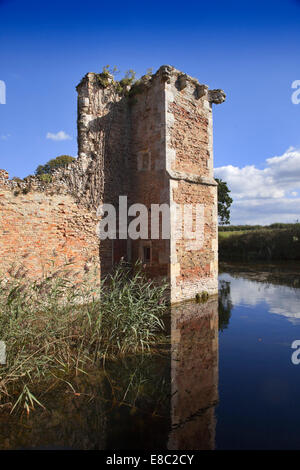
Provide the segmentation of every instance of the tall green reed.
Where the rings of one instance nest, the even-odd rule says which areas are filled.
[[[90,366],[104,364],[106,359],[149,350],[156,343],[164,328],[162,318],[167,309],[166,282],[157,285],[145,278],[140,263],[132,268],[122,263],[100,284],[96,273],[88,273],[78,284],[73,281],[66,266],[47,274],[43,279],[31,282],[23,279],[0,279],[0,339],[5,341],[7,350],[7,361],[5,365],[0,365],[0,406],[10,404],[12,410],[23,409],[28,413],[37,405],[43,406],[33,391],[40,389],[44,390],[62,381],[72,387],[69,377],[80,372],[86,372]]]

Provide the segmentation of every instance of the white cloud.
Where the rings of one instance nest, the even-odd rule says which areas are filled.
[[[240,306],[254,307],[260,303],[264,303],[268,304],[269,313],[283,316],[288,318],[293,323],[300,324],[300,312],[299,308],[300,302],[300,290],[291,287],[258,282],[242,278],[243,277],[235,278],[226,273],[220,275],[219,279],[231,282],[230,294],[233,305]]]
[[[56,141],[70,140],[73,138],[64,131],[60,131],[56,133],[56,134],[48,132],[46,136],[46,139],[50,139]]]
[[[249,165],[241,168],[230,165],[220,167],[215,169],[215,176],[227,182],[230,189],[233,200],[231,211],[231,224],[268,224],[274,222],[294,222],[300,218],[300,200],[298,192],[300,189],[300,150],[290,147],[283,155],[268,158],[264,169],[259,169],[253,165]]]
[[[8,139],[10,136],[10,134],[2,134],[4,135],[0,135],[0,140],[8,140]]]

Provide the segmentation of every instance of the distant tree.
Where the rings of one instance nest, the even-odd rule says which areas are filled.
[[[62,155],[50,160],[44,165],[39,165],[34,173],[38,176],[49,174],[53,173],[56,169],[64,167],[73,162],[75,159],[74,157],[67,155]]]
[[[227,183],[221,179],[215,178],[218,184],[218,213],[219,221],[220,225],[230,224],[230,207],[233,201],[233,199],[229,196],[230,190],[228,187]]]

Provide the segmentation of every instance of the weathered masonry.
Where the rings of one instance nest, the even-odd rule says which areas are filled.
[[[102,269],[106,273],[122,256],[131,261],[141,258],[145,264],[148,274],[152,277],[167,276],[170,282],[172,303],[190,298],[204,291],[210,294],[217,292],[217,189],[213,174],[212,103],[222,103],[226,97],[222,90],[210,90],[196,80],[169,66],[162,66],[153,76],[144,76],[138,85],[133,86],[126,98],[116,94],[113,83],[99,84],[98,75],[91,73],[87,74],[77,88],[78,92],[78,130],[79,158],[97,179],[94,184],[93,198],[98,191],[98,202],[109,202],[118,207],[119,194],[128,196],[128,205],[139,203],[149,208],[149,221],[151,217],[151,204],[160,204],[200,204],[204,205],[203,218],[203,239],[194,241],[176,237],[179,227],[172,212],[170,220],[170,239],[151,239],[151,233],[148,239],[128,240],[103,240],[100,248]]]
[[[78,85],[78,159],[66,168],[55,172],[50,183],[40,183],[35,176],[21,182],[7,179],[5,172],[0,173],[0,222],[2,271],[7,272],[12,264],[23,266],[29,276],[37,277],[42,271],[43,264],[55,254],[58,263],[71,257],[77,272],[83,271],[97,256],[102,277],[123,257],[132,263],[141,258],[148,276],[154,278],[167,277],[171,286],[171,301],[175,302],[192,298],[203,292],[211,294],[217,293],[217,188],[213,176],[212,122],[212,103],[222,103],[226,97],[222,90],[210,90],[195,79],[169,66],[162,66],[155,74],[143,76],[135,85],[124,87],[120,92],[120,86],[108,75],[88,73]],[[99,240],[96,235],[97,209],[102,203],[109,203],[118,209],[120,195],[127,197],[127,205],[142,204],[147,206],[150,226],[152,204],[167,204],[171,207],[177,206],[201,204],[203,208],[202,216],[203,236],[196,241],[177,236],[181,228],[180,222],[171,210],[169,239],[163,239],[161,232],[155,240],[149,231],[147,238],[134,240],[123,237],[128,228],[120,225],[116,240]]]
[[[66,181],[60,179],[61,175],[50,184],[41,183],[36,177],[30,177],[25,180],[11,179],[6,171],[0,169],[0,279],[12,277],[37,279],[50,272],[66,265],[72,279],[80,279],[85,272],[92,269],[99,270],[99,240],[95,233],[95,226],[97,222],[96,214],[76,200]]]

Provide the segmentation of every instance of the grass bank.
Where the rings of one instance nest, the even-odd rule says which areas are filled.
[[[225,238],[228,238],[234,235],[240,235],[248,232],[246,231],[242,231],[237,230],[233,231],[219,231],[218,236],[219,234],[219,240],[221,240]]]
[[[149,350],[156,342],[164,329],[162,318],[166,311],[167,305],[165,294],[167,287],[165,283],[158,286],[147,280],[138,265],[133,270],[121,264],[105,281],[100,287],[95,287],[99,282],[94,275],[89,275],[80,284],[76,284],[61,270],[51,273],[39,281],[27,282],[22,279],[0,280],[0,340],[5,341],[7,350],[7,363],[0,366],[0,407],[8,407],[12,410],[23,409],[28,413],[37,405],[43,406],[39,397],[63,381],[72,388],[70,377],[75,374],[86,372],[91,366],[103,364],[107,358],[115,358],[139,351]]]
[[[290,228],[279,228],[273,229],[267,228],[263,228],[247,231],[233,231],[219,232],[219,259],[222,261],[273,261],[300,260],[300,224],[290,224]]]

